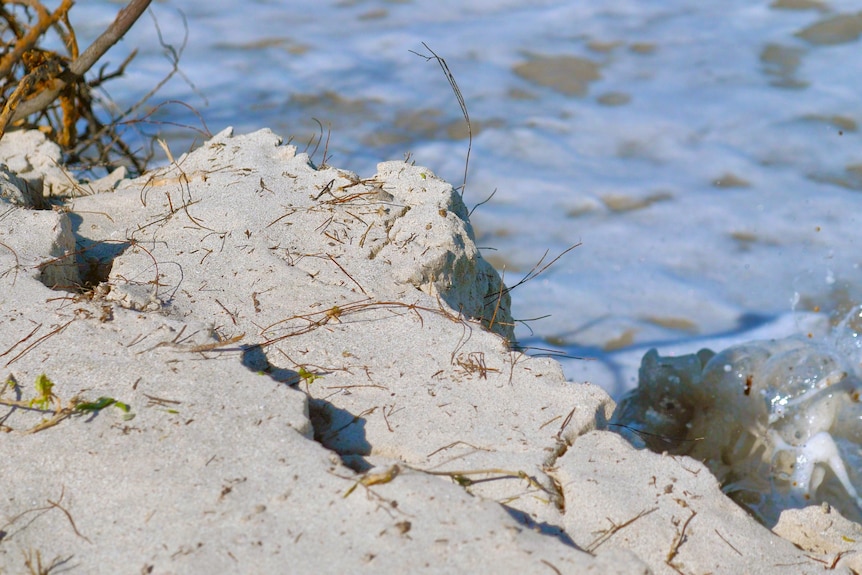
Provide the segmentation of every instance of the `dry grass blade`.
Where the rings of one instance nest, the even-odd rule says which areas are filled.
[[[531,487],[552,496],[557,495],[541,484],[533,477],[522,471],[514,471],[497,468],[489,468],[487,469],[482,469],[455,471],[440,471],[416,469],[430,475],[451,477],[456,482],[460,485],[466,487],[477,483],[512,478],[526,480]],[[491,476],[481,479],[468,479],[472,475],[486,475]]]
[[[138,124],[143,123],[174,126],[195,131],[205,138],[211,138],[212,134],[209,130],[203,117],[195,108],[182,101],[168,100],[152,108],[140,118],[128,121],[122,124]],[[134,104],[121,113],[120,117],[130,117],[137,112],[169,81],[176,75],[181,76],[194,93],[207,103],[207,99],[181,70],[179,66],[179,62],[187,43],[188,37],[188,26],[185,14],[180,11],[179,14],[183,22],[184,38],[178,49],[169,44],[165,41],[160,27],[156,18],[151,14],[160,45],[173,68],[162,78],[160,82]],[[150,120],[161,108],[170,104],[184,107],[197,117],[201,125],[201,129],[188,125],[175,122]]]
[[[72,323],[76,319],[72,319],[56,328],[50,332],[34,341],[6,363],[3,367],[7,367],[19,359],[34,348],[49,338],[59,333]],[[36,330],[35,330],[25,337],[23,341],[31,337]],[[15,347],[12,348],[3,354],[3,355]]]
[[[55,426],[75,413],[75,409],[79,401],[77,397],[72,398],[65,407],[61,404],[59,398],[52,395],[45,399],[51,401],[56,404],[54,408],[35,406],[32,401],[4,399],[0,396],[0,405],[26,410],[53,414],[50,418],[43,421],[22,433],[26,435],[36,433]]]
[[[691,510],[691,513],[684,523],[681,529],[678,533],[665,560],[665,563],[672,568],[679,572],[679,570],[672,562],[678,554],[680,546],[685,542],[686,537],[685,533],[692,519],[697,515],[697,511]]]
[[[467,178],[473,138],[472,127],[465,101],[454,77],[445,60],[434,52],[424,41],[422,44],[430,53],[431,57],[411,50],[412,53],[425,59],[426,61],[435,60],[440,66],[455,95],[466,123],[468,134],[468,147],[465,159],[464,173],[463,182],[461,188],[461,196],[463,197],[466,190]]]
[[[657,439],[671,447],[680,443],[689,443],[703,441],[705,437],[686,438],[688,437],[673,437],[647,432],[629,425],[617,423],[608,423],[608,427],[619,427],[631,432],[641,437]]]
[[[644,510],[625,522],[618,524],[609,518],[606,518],[612,526],[608,529],[599,532],[602,533],[586,547],[585,550],[590,553],[594,553],[597,548],[605,543],[616,533],[632,524],[638,520],[658,510],[658,506],[648,510]]]
[[[32,550],[27,551],[23,551],[24,565],[30,575],[48,575],[66,563],[71,557],[64,559],[56,556],[48,565],[43,564],[40,550]]]
[[[743,556],[741,552],[726,539],[718,530],[719,529],[714,529],[714,531],[718,537],[728,545],[737,555],[742,556]]]
[[[492,330],[494,325],[502,303],[503,298],[505,291],[504,292],[505,284],[505,269],[504,269],[500,279],[500,288],[497,295],[496,302],[492,316],[488,324],[488,329]]]
[[[15,261],[15,265],[9,270],[0,273],[0,277],[3,277],[12,270],[13,274],[12,285],[14,286],[17,280],[18,270],[22,267],[19,260],[17,252],[11,247],[3,242],[0,242],[0,246],[10,251]]]
[[[40,423],[24,432],[25,435],[33,434],[55,426],[64,420],[69,418],[74,412],[74,404],[70,404],[70,406],[59,409],[51,418]]]
[[[345,493],[342,497],[346,498],[360,485],[367,487],[389,483],[400,474],[400,468],[397,464],[391,466],[382,472],[378,473],[366,473],[357,480]]]
[[[289,338],[307,334],[334,321],[339,323],[344,316],[372,310],[388,310],[394,314],[412,313],[416,315],[418,321],[423,324],[421,312],[425,312],[437,314],[456,323],[468,324],[467,320],[448,311],[441,304],[439,308],[433,308],[396,301],[375,301],[370,298],[342,305],[336,305],[322,311],[305,314],[298,314],[275,322],[262,328],[261,334],[278,330],[288,331],[283,335],[273,337],[261,343],[260,346],[268,346]],[[290,325],[298,321],[306,322],[304,326]]]
[[[309,154],[308,149],[315,140],[315,136],[312,136],[305,148],[304,153],[308,153],[309,157],[312,161],[314,157],[317,153],[324,138],[324,128],[322,122],[316,118],[311,118],[319,126],[319,133],[316,137],[317,139],[313,150]],[[318,169],[322,169],[326,167],[328,160],[328,150],[330,142],[331,133],[331,129],[327,128],[323,154],[321,163],[318,167]]]
[[[245,332],[231,338],[206,344],[195,345],[190,347],[170,342],[164,342],[155,347],[165,346],[174,347],[183,351],[193,353],[197,353],[209,351],[221,350],[226,347],[238,343],[245,337]],[[233,349],[229,351],[234,351]]]
[[[461,440],[457,440],[433,451],[424,457],[429,458],[443,451],[450,449],[459,445],[467,446],[474,450],[481,451],[490,451],[490,449],[479,447],[466,442]]]
[[[92,544],[92,541],[81,533],[78,529],[69,511],[61,505],[65,494],[65,487],[63,487],[60,496],[56,502],[47,499],[48,505],[43,507],[28,509],[20,513],[11,519],[6,523],[0,527],[0,532],[5,532],[6,528],[12,525],[20,519],[32,513],[37,513],[41,515],[53,509],[58,509],[63,512],[70,524],[73,530],[78,537]]]
[[[489,202],[495,196],[497,192],[497,188],[495,188],[488,197],[483,200],[475,205],[470,210],[468,214],[468,219],[472,217],[473,212],[479,207]]]
[[[522,280],[510,287],[503,287],[503,293],[508,293],[523,284],[534,279],[543,273],[569,252],[582,245],[583,243],[579,242],[572,245],[564,250],[543,266],[542,265],[548,254],[547,249],[541,258],[525,276]],[[499,297],[497,293],[491,295]]]
[[[355,278],[347,272],[341,264],[339,264],[337,260],[331,255],[327,254],[328,259],[333,263],[354,283],[364,295],[368,295],[364,288],[358,282]]]

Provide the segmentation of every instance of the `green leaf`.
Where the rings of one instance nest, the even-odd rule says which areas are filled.
[[[90,412],[99,411],[104,408],[117,403],[114,398],[106,397],[99,397],[98,399],[92,402],[79,403],[75,408],[76,411],[85,412]]]
[[[76,411],[83,412],[95,412],[110,406],[113,405],[127,414],[130,410],[129,405],[110,397],[105,397],[103,396],[92,402],[79,403],[75,408]]]

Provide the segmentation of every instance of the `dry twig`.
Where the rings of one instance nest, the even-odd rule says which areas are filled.
[[[658,506],[651,509],[642,511],[630,519],[622,523],[618,524],[609,518],[606,518],[611,525],[609,529],[601,531],[599,536],[588,545],[585,549],[587,552],[592,553],[600,546],[607,542],[613,535],[632,524],[643,517],[652,513],[658,509]]]

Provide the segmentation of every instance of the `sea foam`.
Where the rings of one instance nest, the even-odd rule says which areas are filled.
[[[687,455],[704,462],[721,484],[723,491],[765,523],[773,524],[783,509],[827,502],[850,519],[862,523],[862,372],[859,365],[862,360],[862,307],[856,308],[824,337],[800,336],[735,345],[719,353],[704,349],[689,355],[662,358],[654,348],[643,357],[637,387],[621,399],[611,419],[612,427],[636,446],[674,455]]]

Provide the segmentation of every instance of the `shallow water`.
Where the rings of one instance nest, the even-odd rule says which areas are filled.
[[[319,131],[314,117],[332,132],[326,156],[330,164],[371,176],[378,161],[408,157],[458,185],[462,181],[468,142],[461,110],[437,63],[411,53],[429,54],[423,42],[447,60],[467,104],[474,134],[465,199],[470,207],[497,193],[472,216],[484,254],[515,284],[541,257],[580,242],[581,246],[513,293],[516,318],[551,317],[518,325],[521,344],[557,350],[589,360],[562,359],[569,378],[601,384],[616,397],[635,384],[640,357],[651,346],[664,355],[811,330],[829,330],[823,318],[861,301],[859,227],[862,193],[862,60],[859,56],[862,16],[855,2],[800,0],[703,2],[684,0],[637,3],[626,1],[349,1],[333,2],[189,0],[154,4],[153,13],[166,42],[178,47],[184,39],[182,9],[188,22],[188,40],[179,65],[187,80],[175,76],[152,102],[179,100],[197,108],[212,133],[232,124],[240,133],[268,126],[302,148]],[[123,108],[134,102],[170,70],[151,18],[145,16],[108,58],[117,63],[135,46],[142,51],[124,79],[107,84],[112,96]],[[167,103],[153,117],[175,154],[189,146],[197,133],[168,124],[202,125],[185,107]],[[73,9],[82,43],[106,28],[119,6],[114,2],[92,1]]]

